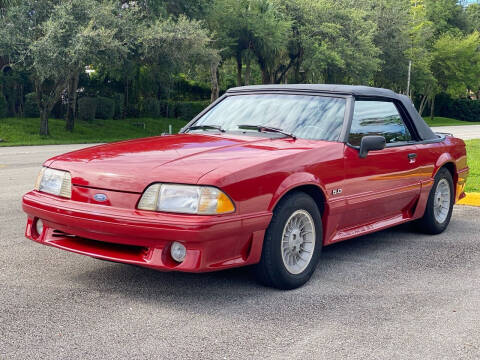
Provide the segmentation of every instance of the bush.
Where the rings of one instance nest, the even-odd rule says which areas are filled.
[[[3,118],[7,116],[8,105],[5,96],[4,97],[3,93],[0,92],[0,118]]]
[[[93,121],[95,118],[96,111],[97,105],[97,100],[96,98],[88,97],[83,97],[78,100],[78,118],[81,120],[89,121]]]
[[[143,102],[142,110],[141,112],[141,116],[148,117],[157,117],[161,116],[160,103],[160,101],[155,98],[146,98]]]
[[[115,100],[115,105],[114,118],[116,119],[120,119],[123,117],[124,103],[124,95],[121,93],[115,93],[113,96],[114,102]]]
[[[172,118],[176,117],[175,112],[176,107],[176,103],[172,101],[166,100],[160,100],[159,102],[160,112],[160,116],[165,117]]]
[[[95,117],[101,119],[112,119],[114,115],[115,111],[115,102],[113,99],[105,97],[97,97],[97,105],[96,110]]]
[[[177,102],[175,105],[175,116],[187,120],[191,120],[211,103],[208,101],[198,101],[194,102]]]
[[[64,119],[67,109],[67,104],[63,104],[61,100],[54,105],[54,106],[51,112],[51,117],[58,119]]]
[[[472,100],[464,98],[458,99],[453,99],[446,94],[439,94],[435,100],[435,115],[439,116],[452,118],[461,120],[466,121],[480,121],[480,100]]]
[[[40,116],[36,95],[35,93],[29,93],[25,95],[24,111],[24,115],[25,117],[36,118]]]

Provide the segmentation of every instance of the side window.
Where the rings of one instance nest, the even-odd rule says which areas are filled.
[[[386,144],[393,143],[410,141],[412,137],[393,102],[383,101],[362,101],[357,100],[355,103],[353,118],[349,138],[349,143],[354,146],[359,146],[363,136],[370,135],[380,135],[386,137]]]

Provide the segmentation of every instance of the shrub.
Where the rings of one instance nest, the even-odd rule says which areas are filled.
[[[97,105],[97,100],[96,98],[88,97],[83,97],[78,100],[78,118],[81,120],[89,121],[93,121],[95,118],[96,111]]]
[[[113,96],[113,98],[115,102],[115,106],[114,117],[115,119],[119,119],[123,117],[124,103],[124,95],[121,93],[115,93]]]
[[[0,92],[0,118],[3,118],[7,116],[8,105],[5,96],[4,97],[3,93]]]
[[[195,102],[177,102],[175,106],[175,117],[181,118],[187,120],[191,120],[211,103],[208,101],[197,101]]]
[[[29,93],[25,95],[24,112],[24,116],[27,117],[36,118],[40,116],[37,100],[36,95],[35,93]]]
[[[164,117],[173,118],[177,117],[176,116],[176,105],[177,103],[172,101],[166,100],[162,100],[158,103],[160,103],[160,115]]]
[[[67,104],[63,104],[62,101],[58,101],[54,106],[51,112],[51,117],[58,119],[62,119],[66,117],[65,116],[67,109]]]
[[[142,110],[141,112],[141,116],[150,117],[159,117],[161,114],[160,105],[160,101],[155,98],[146,98],[143,102]]]
[[[115,102],[113,99],[105,97],[97,97],[97,103],[95,117],[101,119],[112,119],[114,115],[115,111]]]
[[[440,116],[446,117],[453,118],[465,121],[480,121],[480,100],[472,100],[464,98],[457,99],[453,99],[446,94],[440,94],[436,97],[435,104],[435,115]]]

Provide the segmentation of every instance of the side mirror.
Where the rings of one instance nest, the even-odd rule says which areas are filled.
[[[386,144],[386,140],[384,136],[365,136],[363,137],[362,137],[360,146],[359,155],[360,158],[366,158],[369,151],[379,150],[383,150],[385,148]]]

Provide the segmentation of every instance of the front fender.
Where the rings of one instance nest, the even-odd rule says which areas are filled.
[[[323,194],[323,195],[326,200],[326,189],[324,185],[319,178],[312,174],[307,172],[300,172],[298,173],[294,173],[285,178],[278,187],[272,198],[268,208],[269,211],[272,211],[283,196],[290,191],[301,186],[310,185],[316,186]]]

